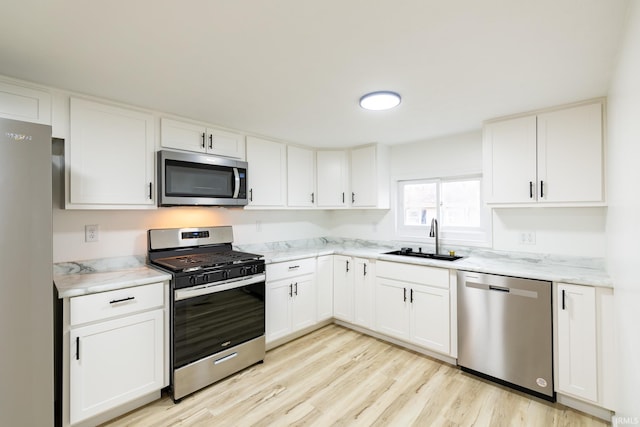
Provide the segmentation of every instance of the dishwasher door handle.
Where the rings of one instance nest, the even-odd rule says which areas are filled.
[[[510,291],[510,289],[509,288],[496,286],[490,285],[489,288],[489,290],[503,292],[509,293]]]

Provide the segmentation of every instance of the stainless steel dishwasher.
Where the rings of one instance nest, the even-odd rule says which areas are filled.
[[[553,389],[552,316],[552,301],[551,282],[469,272],[459,271],[457,275],[458,299],[458,365],[464,370],[532,394],[547,400],[556,401]]]

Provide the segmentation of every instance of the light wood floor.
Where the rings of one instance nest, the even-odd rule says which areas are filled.
[[[531,426],[604,426],[608,424],[560,405],[542,401],[477,378],[449,365],[336,325],[331,325],[268,352],[264,364],[254,366],[183,399],[181,403],[175,405],[168,396],[106,424],[112,426],[279,426],[297,425],[324,426]]]

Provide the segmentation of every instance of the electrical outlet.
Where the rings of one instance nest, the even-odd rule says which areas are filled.
[[[528,232],[521,232],[520,235],[520,244],[527,245],[535,245],[536,243],[536,233],[532,231]]]
[[[85,242],[95,242],[99,241],[99,225],[95,224],[93,225],[85,225]]]

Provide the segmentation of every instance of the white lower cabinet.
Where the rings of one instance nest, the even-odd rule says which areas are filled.
[[[334,318],[372,329],[374,325],[373,318],[374,303],[373,299],[374,291],[375,263],[368,259],[338,255],[334,255]]]
[[[354,270],[354,284],[353,288],[354,316],[353,322],[358,325],[372,329],[374,322],[374,295],[375,263],[368,259],[360,258],[353,258]]]
[[[70,302],[69,383],[69,423],[74,424],[159,390],[165,386],[164,365],[164,283],[157,283],[138,287],[71,298]]]
[[[301,260],[267,265],[266,302],[266,341],[269,343],[305,328],[313,326],[316,322],[316,308],[317,300],[315,282],[315,258]]]
[[[319,322],[333,318],[333,255],[326,255],[317,257],[316,272],[317,308],[317,319]]]
[[[377,331],[424,348],[448,355],[451,349],[450,342],[450,324],[449,277],[449,269],[445,269],[381,261],[377,263],[377,276],[375,284],[375,326]]]
[[[334,318],[348,322],[352,322],[354,317],[353,300],[354,277],[353,258],[348,256],[338,255],[333,255],[333,302]]]

